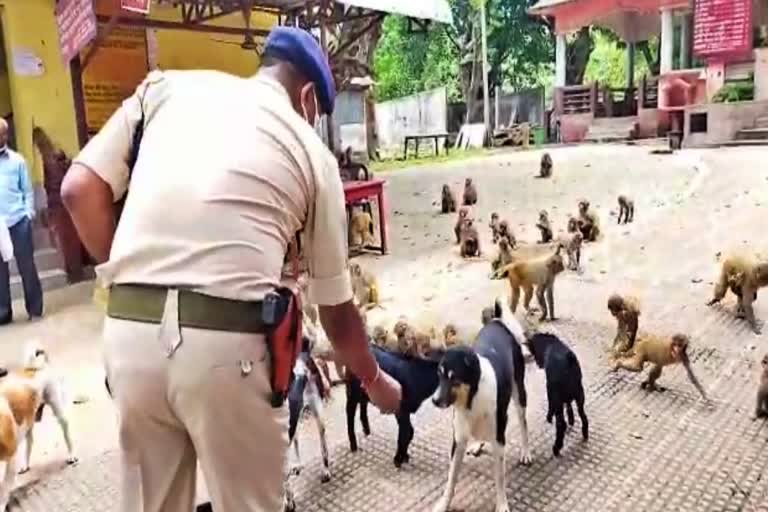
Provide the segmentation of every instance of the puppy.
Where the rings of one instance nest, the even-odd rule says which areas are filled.
[[[308,411],[315,420],[318,428],[323,464],[323,468],[320,479],[323,484],[331,480],[325,424],[323,413],[323,402],[329,398],[330,394],[329,388],[323,380],[320,370],[311,356],[312,342],[310,338],[305,336],[303,340],[303,346],[293,370],[293,380],[289,389],[288,397],[289,409],[289,445],[293,445],[295,456],[295,462],[288,475],[298,475],[302,470],[298,438],[296,434],[298,424],[304,410]],[[284,512],[292,512],[296,508],[293,493],[287,477],[285,481]]]
[[[524,340],[522,327],[513,316],[505,313],[498,299],[494,307],[494,319],[482,327],[473,348],[462,347],[449,349],[443,357],[438,367],[439,387],[433,398],[433,403],[440,408],[454,407],[453,424],[454,439],[451,451],[448,481],[443,495],[434,507],[432,512],[446,512],[451,504],[459,471],[470,438],[493,445],[494,475],[496,494],[496,512],[509,512],[506,492],[504,450],[506,441],[505,434],[507,424],[509,403],[513,400],[517,413],[521,436],[520,463],[527,464],[531,462],[526,415],[527,397],[524,380],[525,366],[523,353],[520,343]]]
[[[556,438],[552,449],[555,456],[559,457],[563,445],[566,426],[563,410],[564,406],[568,417],[568,424],[573,426],[575,421],[571,402],[575,401],[580,418],[584,442],[588,440],[588,419],[584,410],[584,402],[585,396],[582,381],[582,374],[579,362],[575,354],[563,341],[553,334],[543,333],[534,333],[526,343],[537,365],[545,371],[547,383],[548,410],[546,418],[548,423],[552,423],[553,415],[556,421]]]
[[[436,392],[438,384],[437,368],[438,364],[437,360],[411,357],[398,353],[388,351],[373,345],[371,349],[381,369],[398,381],[402,388],[403,396],[400,409],[395,415],[398,425],[397,449],[393,462],[397,468],[410,461],[408,450],[414,434],[410,416],[416,413],[424,401]],[[360,418],[364,434],[370,436],[370,427],[367,414],[368,397],[362,387],[361,381],[353,375],[348,375],[346,412],[348,437],[351,451],[355,452],[358,448],[354,423],[358,405],[360,405]]]
[[[41,420],[44,407],[49,406],[58,420],[68,451],[67,464],[74,464],[77,460],[70,433],[67,415],[67,405],[62,387],[49,369],[49,359],[47,353],[37,345],[31,344],[26,349],[23,367],[0,378],[0,461],[6,462],[6,472],[0,491],[0,510],[6,510],[17,472],[24,473],[29,470],[30,457],[32,452],[34,423]],[[17,467],[17,451],[23,441],[27,442],[20,468]]]

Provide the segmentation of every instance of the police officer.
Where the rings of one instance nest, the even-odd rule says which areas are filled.
[[[343,190],[336,161],[313,129],[322,115],[333,112],[335,91],[329,65],[318,43],[305,31],[283,27],[274,29],[266,41],[261,70],[247,80],[215,71],[152,72],[75,159],[63,183],[62,195],[86,247],[99,262],[98,277],[111,290],[104,329],[106,370],[119,414],[119,439],[123,457],[123,512],[187,512],[194,507],[196,460],[200,461],[214,509],[221,512],[277,511],[280,505],[287,440],[285,410],[269,403],[270,381],[265,335],[253,307],[279,285],[288,245],[301,231],[302,249],[308,260],[310,301],[319,305],[320,319],[343,362],[363,381],[373,402],[385,412],[396,412],[402,394],[396,382],[380,370],[369,350],[363,323],[353,303],[348,264]],[[137,160],[130,173],[134,135],[141,120],[144,128]],[[113,206],[127,191],[130,177],[130,190],[117,229]]]

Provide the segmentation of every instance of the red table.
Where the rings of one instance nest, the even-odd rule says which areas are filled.
[[[382,254],[387,254],[387,248],[386,219],[383,188],[385,181],[378,179],[364,181],[346,181],[343,183],[346,205],[350,206],[355,203],[363,200],[375,198],[378,205],[381,248],[375,248],[381,250]]]

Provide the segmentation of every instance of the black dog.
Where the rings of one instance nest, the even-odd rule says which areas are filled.
[[[394,459],[394,465],[399,468],[404,463],[409,462],[408,448],[413,438],[414,432],[410,416],[418,411],[422,403],[434,393],[438,385],[437,368],[438,364],[436,360],[410,357],[372,346],[371,349],[381,369],[398,381],[402,388],[402,400],[400,409],[396,415],[398,426],[397,450]],[[347,381],[346,391],[347,399],[346,407],[348,436],[351,450],[354,453],[358,449],[354,423],[358,404],[360,405],[362,426],[366,436],[370,434],[367,410],[369,399],[362,387],[361,382],[354,375],[350,375]]]
[[[432,512],[447,512],[453,497],[459,471],[468,442],[474,440],[491,445],[494,459],[494,474],[496,497],[496,512],[508,512],[509,508],[506,492],[504,458],[509,403],[513,401],[517,412],[521,438],[520,463],[527,464],[531,462],[526,415],[527,396],[524,382],[525,364],[521,344],[524,339],[524,330],[513,315],[503,319],[504,313],[510,308],[503,308],[497,299],[494,310],[494,318],[483,327],[478,335],[473,348],[461,347],[448,350],[438,366],[439,388],[432,401],[439,408],[454,406],[453,439],[448,483],[443,495],[434,508]]]
[[[564,406],[567,413],[569,425],[573,426],[575,421],[571,402],[575,401],[581,422],[583,439],[588,441],[588,420],[584,408],[585,395],[582,383],[582,374],[579,362],[574,352],[561,340],[555,335],[543,333],[536,333],[526,342],[538,366],[544,369],[546,374],[548,403],[547,422],[551,423],[554,415],[556,422],[556,438],[552,449],[555,456],[559,456],[564,443],[566,425],[564,417]]]

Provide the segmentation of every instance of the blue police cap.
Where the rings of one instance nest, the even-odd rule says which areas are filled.
[[[264,51],[264,56],[290,62],[315,85],[316,90],[322,113],[329,114],[333,113],[336,93],[334,79],[327,59],[321,47],[314,37],[308,32],[298,28],[280,26],[273,29],[267,38]]]

